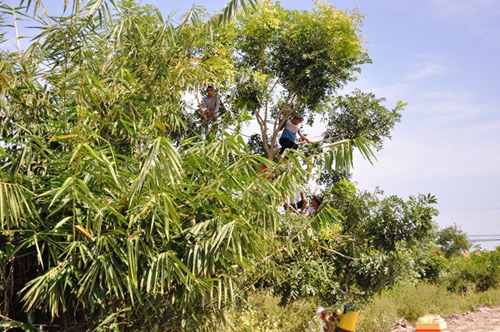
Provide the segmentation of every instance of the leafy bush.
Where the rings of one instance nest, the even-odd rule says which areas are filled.
[[[473,253],[470,257],[454,257],[450,259],[446,268],[443,274],[443,279],[449,290],[457,292],[467,292],[471,290],[484,291],[493,288],[497,288],[500,284],[500,248],[495,251],[487,252],[486,251]]]
[[[231,326],[234,331],[249,332],[255,331],[278,332],[278,331],[301,332],[309,330],[317,331],[319,327],[319,322],[315,319],[315,313],[317,306],[312,299],[298,300],[287,306],[279,306],[280,299],[277,297],[260,293],[256,293],[249,297],[247,303],[239,307],[234,307],[226,313],[229,323],[227,327]]]
[[[427,251],[422,253],[416,257],[420,270],[420,279],[429,282],[439,282],[440,280],[441,274],[444,268],[446,263],[446,259],[440,255],[434,252]]]
[[[454,312],[457,308],[457,299],[460,299],[457,295],[448,293],[444,288],[434,285],[423,283],[416,286],[410,285],[405,285],[398,289],[397,295],[395,298],[398,308],[397,312],[399,317],[404,317],[411,321],[415,321],[420,317],[431,313],[443,315],[447,313]]]

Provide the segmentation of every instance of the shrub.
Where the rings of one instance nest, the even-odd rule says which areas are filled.
[[[389,331],[399,317],[396,303],[393,297],[386,294],[382,295],[377,295],[370,304],[365,307],[360,313],[359,318],[359,331],[382,332]]]
[[[457,292],[466,292],[471,290],[484,291],[493,288],[497,288],[500,284],[500,251],[498,248],[496,251],[486,252],[477,252],[468,257],[455,257],[450,260],[443,274],[443,280],[449,291]]]
[[[290,332],[317,331],[319,328],[319,322],[315,318],[317,306],[312,299],[304,299],[298,300],[286,306],[279,306],[280,298],[275,296],[259,293],[257,293],[250,296],[245,304],[239,307],[235,306],[227,311],[228,325],[226,328],[230,326],[233,331],[241,332],[246,331],[278,332],[286,331]]]

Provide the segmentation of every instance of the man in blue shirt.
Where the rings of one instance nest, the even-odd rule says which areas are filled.
[[[309,139],[301,133],[300,128],[300,123],[302,122],[303,118],[300,113],[296,113],[293,119],[286,121],[283,131],[279,140],[281,147],[279,154],[280,159],[282,155],[287,148],[296,150],[299,146],[295,143],[297,134],[307,142],[312,143]]]

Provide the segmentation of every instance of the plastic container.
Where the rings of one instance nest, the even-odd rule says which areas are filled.
[[[445,322],[437,322],[433,323],[416,323],[416,332],[433,332],[448,331],[447,328],[447,323]]]
[[[416,332],[436,332],[447,331],[447,324],[443,318],[439,315],[426,315],[428,316],[421,317],[419,318],[417,323],[416,324]]]

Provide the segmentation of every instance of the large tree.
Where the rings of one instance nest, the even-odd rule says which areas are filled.
[[[217,316],[226,302],[242,297],[256,281],[280,275],[273,258],[282,252],[281,243],[276,240],[276,226],[282,218],[277,211],[283,197],[308,178],[298,157],[292,155],[288,165],[276,164],[264,158],[252,156],[241,137],[226,134],[204,140],[190,130],[195,127],[182,100],[187,93],[208,82],[229,85],[235,72],[229,21],[238,4],[254,2],[231,0],[220,15],[209,18],[194,8],[181,23],[165,19],[152,6],[140,6],[131,1],[93,1],[83,4],[75,0],[71,13],[62,17],[48,17],[38,11],[40,1],[27,1],[28,8],[34,10],[39,34],[25,51],[13,52],[4,48],[0,65],[0,231],[0,285],[5,295],[1,301],[2,327],[20,327],[27,330],[52,328],[58,330],[77,326],[82,329],[191,330],[204,319]],[[340,169],[351,163],[348,147],[336,142],[339,157],[335,160]],[[24,9],[1,6],[9,20],[24,14]],[[351,75],[339,69],[331,73],[341,81]],[[271,181],[258,165],[265,165],[276,177]],[[320,10],[327,16],[335,13],[326,7]],[[285,22],[288,16],[275,18]]]
[[[390,113],[381,103],[383,99],[377,99],[371,94],[355,93],[352,98],[358,98],[357,110],[345,109],[348,105],[344,103],[339,107],[330,101],[348,83],[356,80],[363,64],[371,62],[364,47],[360,29],[363,16],[356,10],[339,10],[325,2],[317,1],[316,8],[309,11],[288,10],[273,2],[263,1],[251,13],[247,13],[238,20],[235,28],[237,37],[235,45],[238,74],[235,78],[235,88],[231,90],[230,106],[240,112],[244,112],[258,123],[260,130],[260,141],[269,159],[273,159],[276,154],[276,147],[280,131],[285,121],[297,111],[307,116],[307,122],[312,125],[319,114],[331,116],[336,110],[348,117],[354,112]],[[357,136],[350,135],[341,139],[373,138],[371,127],[353,132]],[[386,130],[376,134],[385,137],[394,124],[394,120],[384,125]],[[333,120],[326,122],[331,130],[340,123]],[[329,134],[326,141],[331,143],[337,135]],[[392,112],[397,114],[403,106],[399,104]],[[372,98],[366,103],[367,95]],[[339,130],[347,130],[345,126]]]

